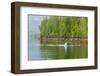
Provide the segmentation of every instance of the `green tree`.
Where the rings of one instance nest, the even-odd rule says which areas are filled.
[[[88,21],[87,17],[80,17],[66,16],[48,16],[44,17],[45,18],[41,21],[40,30],[40,35],[43,36],[57,36],[72,37],[87,37],[88,27]]]

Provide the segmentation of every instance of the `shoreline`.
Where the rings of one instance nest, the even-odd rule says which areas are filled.
[[[40,37],[40,39],[39,39],[41,43],[49,43],[53,44],[51,43],[56,44],[64,44],[65,42],[72,43],[76,43],[80,44],[78,43],[83,44],[87,44],[88,42],[88,38],[84,37],[85,38],[80,37],[82,38],[77,37],[73,37],[67,38],[69,37],[65,38],[66,37],[62,38],[63,37],[56,38],[52,37],[54,38],[48,37]]]

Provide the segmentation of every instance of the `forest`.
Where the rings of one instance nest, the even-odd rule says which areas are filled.
[[[70,37],[75,38],[73,37],[78,38],[87,38],[88,32],[88,18],[86,17],[82,17],[68,16],[45,16],[41,22],[40,26],[39,27],[40,33],[40,37],[53,37],[51,38],[56,37],[62,37],[66,38]]]

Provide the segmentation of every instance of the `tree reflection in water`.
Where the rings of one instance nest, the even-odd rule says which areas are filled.
[[[82,47],[84,46],[77,46],[73,47],[75,46],[71,47],[67,47],[67,49],[66,49],[62,46],[49,46],[43,45],[45,46],[40,46],[40,48],[41,52],[40,50],[42,59],[46,60],[59,59],[76,59],[83,58],[87,58],[88,54],[87,51],[87,47],[86,46]]]

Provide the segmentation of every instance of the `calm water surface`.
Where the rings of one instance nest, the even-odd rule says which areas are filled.
[[[87,46],[77,46],[69,47],[65,48],[64,46],[48,46],[48,44],[43,45],[45,44],[40,44],[40,41],[36,38],[31,35],[29,37],[29,42],[28,51],[29,49],[28,54],[28,60],[46,60],[61,59],[76,59],[83,58],[87,58],[88,56]]]

